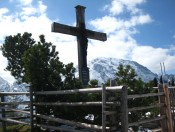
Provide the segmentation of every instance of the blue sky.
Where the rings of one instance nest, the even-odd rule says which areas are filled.
[[[160,73],[160,62],[164,62],[166,67],[166,72],[175,74],[175,19],[174,15],[175,9],[175,0],[0,0],[0,44],[2,46],[5,36],[14,35],[18,33],[29,32],[33,34],[33,38],[37,40],[39,35],[43,33],[46,37],[46,40],[52,42],[55,46],[56,44],[60,59],[65,63],[74,62],[77,66],[77,48],[76,37],[51,32],[51,22],[57,22],[69,25],[76,25],[75,20],[76,20],[75,7],[77,5],[81,5],[86,7],[85,13],[86,27],[93,30],[107,33],[108,40],[106,42],[102,42],[94,40],[89,40],[88,51],[88,61],[98,57],[112,57],[122,59],[133,60],[145,66],[155,73]],[[3,57],[0,51],[0,76],[9,81],[9,82],[13,82],[14,80],[9,73],[3,70],[7,64],[7,60]]]

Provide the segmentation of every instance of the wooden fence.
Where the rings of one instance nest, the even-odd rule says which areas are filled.
[[[172,132],[173,132],[173,125],[171,112],[172,112],[171,108],[175,109],[174,108],[174,106],[172,107],[170,103],[171,102],[174,100],[169,98],[172,97],[175,93],[173,92],[174,93],[169,93],[168,88],[166,85],[158,85],[160,86],[155,88],[159,92],[155,93],[140,94],[134,95],[128,95],[127,93],[127,89],[123,89],[123,96],[125,96],[125,98],[122,102],[123,115],[122,116],[122,132],[128,132],[128,128],[131,127],[136,126],[140,126],[144,124],[148,124],[152,122],[160,122],[160,128],[156,128],[156,129],[152,131]],[[157,116],[152,118],[139,120],[135,122],[129,122],[128,119],[128,115],[130,112],[137,111],[148,110],[155,109],[156,107],[158,111]],[[151,104],[147,106],[145,105],[140,107],[128,108],[128,100],[132,100],[144,98],[151,98],[149,97],[158,97],[158,102],[156,98],[155,99],[155,101]]]
[[[30,87],[30,93],[26,92],[25,93],[17,92],[19,93],[2,92],[0,93],[1,99],[1,103],[0,103],[2,111],[2,115],[3,115],[0,119],[2,121],[4,128],[3,127],[4,131],[5,132],[5,122],[9,122],[23,124],[30,125],[31,127],[31,131],[36,126],[51,129],[63,131],[82,131],[80,130],[72,130],[60,127],[50,126],[46,124],[39,124],[35,122],[35,118],[39,118],[45,120],[63,124],[74,126],[81,128],[88,129],[88,130],[101,131],[105,132],[107,130],[115,130],[117,126],[111,126],[110,123],[114,124],[114,120],[110,119],[116,114],[116,110],[115,109],[118,104],[119,106],[119,102],[115,100],[111,101],[106,100],[109,93],[112,95],[112,93],[114,93],[121,92],[122,86],[117,86],[119,87],[109,87],[95,88],[81,89],[69,90],[40,92],[32,92],[32,90]],[[78,122],[71,121],[63,119],[57,118],[51,117],[53,116],[44,115],[37,113],[32,109],[36,106],[72,106],[70,107],[78,106],[92,106],[90,107],[97,106],[102,107],[102,112],[101,110],[102,116],[102,125],[96,125]],[[78,94],[76,93],[83,94],[93,94],[100,93],[102,97],[102,101],[84,102],[35,102],[33,101],[33,97],[40,95],[48,95],[46,96],[53,95],[63,95]],[[7,110],[13,111],[14,112],[18,112],[28,114],[30,115],[30,123],[26,122],[17,120],[10,118],[6,118],[5,114]],[[4,100],[4,96],[25,95],[25,94],[30,95],[30,102],[5,102]],[[20,104],[26,104],[30,105],[30,111],[18,110],[15,109],[10,107],[10,105],[17,105]],[[110,106],[111,111],[106,109]],[[105,117],[110,116],[109,118]],[[110,121],[106,121],[109,119]],[[112,96],[109,97],[112,98],[112,97]],[[114,98],[116,98],[117,97],[113,97]],[[115,93],[114,96],[116,95]]]
[[[110,132],[114,131],[118,131],[119,124],[121,128],[120,131],[124,132],[128,132],[128,128],[135,126],[140,126],[144,124],[148,124],[154,122],[160,122],[160,126],[159,130],[165,132],[173,132],[174,126],[175,114],[175,90],[171,87],[169,88],[165,85],[158,85],[157,92],[153,93],[142,94],[132,95],[128,95],[127,87],[123,86],[111,87],[94,88],[80,89],[68,90],[56,91],[32,92],[32,88],[30,88],[30,92],[18,92],[14,93],[6,92],[0,92],[1,101],[0,103],[1,115],[0,120],[2,121],[3,131],[6,132],[6,122],[10,122],[20,124],[31,125],[31,132],[35,126],[55,130],[74,132],[74,131],[78,132],[82,132],[84,130],[71,130],[67,128],[63,128],[58,126],[53,126],[46,124],[40,124],[36,122],[36,118],[57,123],[66,124],[66,125],[75,126],[79,128],[95,131]],[[97,125],[79,122],[72,121],[59,118],[55,118],[52,116],[40,114],[35,112],[35,106],[65,106],[69,107],[80,106],[90,106],[88,107],[98,106],[102,108],[101,112],[102,120],[101,125]],[[40,95],[47,95],[45,96],[54,95],[67,95],[78,94],[76,93],[83,94],[95,94],[97,93],[101,94],[102,99],[101,101],[81,102],[34,102],[33,97]],[[130,113],[139,111],[140,112],[146,110],[150,110],[153,109],[159,110],[157,116],[147,119],[140,119],[135,122],[129,122],[129,117]],[[129,103],[136,100],[142,98],[155,98],[154,102],[148,106],[144,106],[129,108]],[[30,102],[5,102],[4,97],[7,96],[14,96],[17,95],[30,95]],[[21,104],[27,104],[31,107],[29,111],[23,110],[18,110],[11,107],[11,105],[18,105]],[[22,117],[24,116],[13,118],[15,117],[6,117],[8,111],[12,112],[16,112],[24,114],[28,114],[28,116]],[[20,119],[27,118],[30,117],[30,122],[20,120]],[[116,119],[119,118],[121,119]]]

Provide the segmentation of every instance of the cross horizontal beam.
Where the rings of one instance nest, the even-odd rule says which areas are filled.
[[[54,22],[53,21],[51,31],[54,32],[58,33],[62,33],[75,36],[80,36],[81,34],[82,33],[80,28],[79,27],[75,27],[62,24]],[[107,39],[107,37],[105,33],[102,33],[86,29],[85,28],[85,32],[87,36],[87,38],[98,40],[102,41],[106,41]]]

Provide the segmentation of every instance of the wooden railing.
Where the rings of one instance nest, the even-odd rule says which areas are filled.
[[[36,117],[50,121],[53,121],[58,123],[62,123],[68,125],[73,125],[82,128],[98,131],[102,131],[104,132],[111,129],[110,127],[106,125],[106,117],[107,115],[111,115],[112,117],[112,112],[114,111],[106,111],[106,107],[109,105],[111,106],[115,106],[117,105],[116,102],[108,101],[106,100],[106,96],[107,92],[112,92],[116,93],[121,91],[122,87],[123,86],[113,87],[104,87],[104,86],[101,88],[95,88],[79,89],[71,90],[55,91],[35,92],[34,95],[63,95],[78,94],[76,93],[82,94],[86,94],[86,93],[90,94],[100,93],[102,96],[102,101],[100,102],[92,101],[94,102],[37,102],[32,104],[36,106],[42,105],[57,106],[95,106],[101,106],[102,108],[102,124],[101,126],[84,123],[77,122],[65,120],[66,119],[54,118],[49,116],[38,114],[35,115]],[[54,126],[45,126],[45,128],[48,128],[50,129]],[[62,130],[62,128],[57,127],[57,130]],[[71,131],[75,131],[73,130],[68,130]]]
[[[158,92],[144,94],[128,95],[127,87],[123,86],[111,87],[94,88],[80,89],[71,90],[55,91],[33,92],[31,87],[29,92],[18,92],[14,93],[8,92],[0,92],[1,101],[0,103],[1,115],[0,119],[2,122],[3,132],[6,132],[6,122],[10,122],[15,123],[29,125],[31,126],[31,132],[35,126],[51,129],[63,131],[81,132],[81,130],[72,130],[65,128],[45,124],[41,124],[35,121],[35,118],[37,118],[48,121],[51,121],[59,124],[59,123],[78,127],[96,131],[108,132],[109,131],[117,131],[118,123],[116,118],[120,118],[121,126],[121,132],[128,132],[128,127],[139,126],[143,124],[147,124],[153,122],[160,122],[161,125],[159,129],[164,132],[173,132],[173,127],[175,123],[174,121],[175,97],[175,91],[172,87],[168,89],[166,85],[160,85],[156,88]],[[52,116],[40,114],[35,112],[34,106],[65,106],[69,107],[80,106],[87,106],[91,107],[96,106],[100,106],[102,109],[101,114],[102,112],[102,121],[101,125],[97,125],[67,120],[66,119],[56,118]],[[100,93],[102,98],[102,101],[78,102],[34,102],[33,97],[41,95],[68,95],[77,94],[77,93],[81,94],[85,94],[89,93],[93,94]],[[159,112],[157,117],[147,119],[139,120],[135,122],[129,122],[128,115],[130,112],[148,110],[154,109],[156,108]],[[155,98],[155,102],[147,106],[142,106],[129,108],[127,103],[133,101],[136,99],[140,99],[142,98]],[[30,102],[5,102],[4,97],[7,96],[13,96],[16,95],[30,95]],[[21,113],[29,115],[26,118],[30,117],[30,122],[22,121],[17,119],[25,118],[26,117],[10,118],[6,117],[6,114],[8,111]],[[17,105],[20,104],[28,104],[30,108],[30,111],[20,110],[15,109],[9,106],[13,105]],[[116,112],[120,111],[120,113]]]
[[[49,129],[51,129],[63,131],[81,131],[79,130],[72,130],[60,127],[45,125],[47,124],[40,124],[36,122],[35,123],[35,118],[39,118],[48,121],[52,121],[52,122],[64,124],[78,127],[97,131],[102,131],[104,132],[108,130],[109,131],[112,129],[117,129],[115,128],[110,126],[110,124],[106,124],[107,122],[107,116],[112,116],[116,113],[114,108],[113,111],[107,110],[107,107],[117,108],[115,107],[120,104],[119,102],[106,100],[108,93],[117,93],[121,91],[122,87],[123,86],[111,87],[107,87],[103,86],[102,88],[95,88],[79,89],[69,90],[55,91],[33,92],[31,87],[29,92],[18,92],[14,93],[8,92],[0,92],[1,99],[1,103],[0,103],[2,111],[2,116],[0,119],[3,123],[4,129],[3,127],[4,131],[5,132],[5,122],[9,122],[23,124],[30,125],[31,127],[31,132],[35,126],[42,127]],[[55,118],[51,116],[38,113],[36,113],[33,106],[47,106],[45,105],[52,106],[67,106],[71,107],[78,106],[98,106],[102,107],[102,112],[101,110],[102,116],[102,125],[96,125],[78,122],[63,119],[59,118]],[[89,93],[93,94],[100,93],[102,97],[102,101],[80,102],[35,102],[33,101],[33,97],[40,95],[68,95],[77,94],[77,93],[81,94],[85,94]],[[13,119],[11,118],[7,118],[6,119],[5,114],[7,110],[13,111],[14,112],[18,112],[28,114],[30,115],[30,123]],[[5,96],[13,96],[15,95],[30,95],[30,102],[5,102],[5,100],[3,100]],[[10,107],[10,105],[17,105],[19,104],[28,104],[30,107],[30,111],[18,110]],[[112,97],[115,98],[116,100],[116,97]]]
[[[171,114],[172,110],[172,108],[174,109],[175,107],[170,104],[170,102],[175,102],[171,99],[170,101],[170,96],[172,99],[172,93],[169,93],[168,88],[166,85],[159,85],[159,87],[155,87],[155,90],[156,88],[158,92],[156,93],[138,94],[134,95],[128,95],[127,92],[128,92],[126,87],[122,91],[123,100],[121,105],[123,113],[122,114],[122,132],[128,132],[128,128],[134,126],[139,126],[153,122],[160,122],[161,124],[161,128],[158,128],[159,131],[166,132],[173,132],[173,125],[172,121],[173,119]],[[147,119],[139,120],[135,122],[128,122],[128,113],[135,111],[150,110],[154,108],[158,108],[157,109],[159,112],[157,117]],[[149,98],[152,97],[158,97],[159,101],[157,102],[155,99],[156,104],[154,104],[146,106],[146,105],[139,107],[128,108],[128,100],[132,100],[144,98]],[[173,95],[175,94],[174,92]]]
[[[30,103],[29,101],[21,102],[5,102],[5,97],[8,96],[24,95],[30,95],[30,93],[28,92],[0,92],[1,101],[0,103],[1,115],[0,119],[2,122],[2,124],[3,132],[6,132],[6,122],[21,124],[29,125],[30,123],[31,122],[20,121],[17,119],[23,119],[30,118],[30,112],[27,110],[20,110],[12,107],[12,106],[16,106],[20,104],[29,105]],[[23,115],[24,114],[28,114],[28,116],[23,116],[11,117],[7,117],[5,116],[10,115],[8,114],[14,112],[12,113],[17,112],[18,112],[18,116],[19,114],[19,113]]]

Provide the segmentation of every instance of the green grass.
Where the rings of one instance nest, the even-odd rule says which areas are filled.
[[[30,132],[30,126],[22,125],[10,125],[12,126],[7,126],[6,130],[7,128],[7,132]],[[0,132],[3,132],[2,127],[0,128]]]

